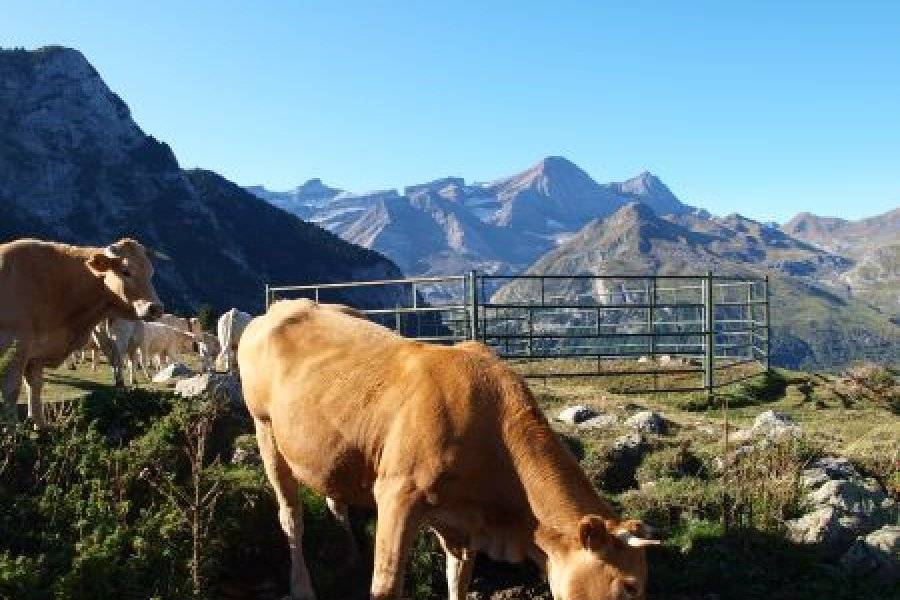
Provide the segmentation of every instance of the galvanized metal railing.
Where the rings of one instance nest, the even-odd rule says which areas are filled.
[[[488,345],[501,356],[514,362],[527,377],[615,377],[654,376],[653,385],[621,392],[709,391],[727,383],[769,371],[769,278],[713,275],[487,275],[473,271],[465,275],[290,286],[266,286],[266,306],[276,299],[300,296],[323,302],[341,302],[353,305],[374,320],[406,336],[430,342],[447,343],[475,339]],[[683,380],[690,374],[700,377],[696,384]],[[565,363],[548,370],[549,359]]]

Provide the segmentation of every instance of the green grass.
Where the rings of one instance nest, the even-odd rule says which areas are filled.
[[[802,492],[796,485],[796,474],[817,454],[835,454],[850,457],[864,472],[874,475],[900,498],[900,418],[890,404],[871,394],[862,394],[838,376],[776,369],[766,378],[751,379],[719,390],[712,401],[704,394],[616,394],[623,384],[637,387],[653,385],[653,376],[624,375],[608,378],[551,378],[529,382],[541,406],[551,418],[565,406],[577,403],[619,416],[619,425],[607,430],[585,431],[556,422],[552,424],[576,455],[596,486],[627,515],[643,518],[667,536],[664,547],[651,555],[651,597],[666,600],[713,593],[722,598],[778,599],[859,598],[889,598],[885,590],[843,576],[837,568],[821,561],[813,549],[792,544],[784,537],[783,522],[802,511]],[[89,395],[89,418],[103,424],[107,433],[133,428],[135,437],[151,430],[159,415],[148,409],[163,386],[143,384],[144,391],[114,391],[108,366],[102,365],[96,373],[87,368],[48,370],[45,397],[49,405],[73,406]],[[355,568],[345,565],[343,539],[320,498],[305,491],[304,502],[308,516],[305,542],[315,584],[322,598],[352,598],[364,590],[370,564]],[[727,489],[713,463],[725,452],[726,399],[728,429],[733,441],[733,433],[750,425],[761,411],[771,409],[787,413],[803,427],[803,438],[772,446],[730,466]],[[609,449],[616,438],[630,431],[621,422],[640,408],[658,411],[672,424],[666,436],[645,435],[648,453],[639,461],[612,456]],[[408,586],[409,597],[426,600],[443,595],[443,559],[432,537],[421,536],[411,562]],[[534,599],[546,592],[533,570],[505,567],[479,559],[475,587],[483,591],[524,583]],[[356,536],[371,548],[372,514],[355,514]],[[276,553],[282,566],[284,548],[274,524],[267,531],[276,537],[253,542]],[[235,488],[266,486],[257,466],[232,475],[251,479]],[[20,561],[6,563],[23,581],[30,566]],[[232,444],[251,445],[253,436],[245,434]],[[264,597],[250,582],[240,588]],[[574,366],[561,362],[550,366],[563,370]],[[271,577],[272,568],[263,568],[259,577]],[[723,527],[723,515],[729,515],[730,528]],[[250,568],[244,578],[257,577]],[[116,434],[125,444],[129,435]]]

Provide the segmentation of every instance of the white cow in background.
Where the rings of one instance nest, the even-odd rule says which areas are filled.
[[[233,308],[224,313],[218,320],[217,329],[220,346],[220,351],[216,361],[216,369],[230,372],[236,366],[235,355],[242,333],[251,320],[252,316],[237,309]]]
[[[215,362],[221,351],[221,346],[218,338],[213,334],[206,332],[202,332],[194,335],[197,345],[197,349],[200,357],[202,370],[206,372],[213,370]]]
[[[148,364],[158,371],[165,364],[169,364],[175,360],[182,354],[191,353],[196,340],[195,335],[162,323],[141,323],[139,327],[135,330],[129,346],[130,377],[133,383],[134,362],[136,362],[146,377],[150,379]]]

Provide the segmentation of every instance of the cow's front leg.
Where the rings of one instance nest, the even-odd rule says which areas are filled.
[[[448,590],[448,600],[465,600],[471,580],[474,566],[474,551],[465,546],[453,544],[436,530],[434,532],[444,550],[446,557],[446,575]]]
[[[41,396],[43,381],[43,362],[36,360],[32,360],[27,364],[24,375],[27,386],[28,410],[28,415],[37,426],[43,426],[45,422]]]
[[[404,477],[385,477],[378,480],[373,488],[377,507],[374,566],[371,589],[371,600],[392,600],[400,598],[408,555],[422,521],[423,497],[412,481]]]

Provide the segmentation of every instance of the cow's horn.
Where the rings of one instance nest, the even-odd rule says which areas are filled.
[[[658,540],[656,540],[641,538],[627,531],[621,530],[616,532],[616,535],[622,542],[631,547],[639,548],[658,545],[662,543]]]

